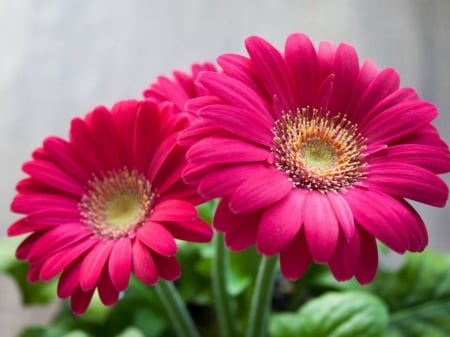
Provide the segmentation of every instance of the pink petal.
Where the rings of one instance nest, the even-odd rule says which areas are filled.
[[[379,73],[364,93],[355,109],[355,113],[352,119],[355,123],[362,125],[367,121],[371,121],[374,117],[373,112],[377,111],[372,109],[381,101],[389,95],[398,89],[400,80],[397,72],[392,68],[387,68]]]
[[[208,95],[192,98],[185,103],[185,110],[192,114],[192,115],[197,116],[198,111],[205,106],[212,104],[221,104],[225,102],[216,96],[212,96],[208,94]],[[204,121],[200,120],[197,119],[195,124],[194,129],[196,129],[198,124],[199,125],[205,125]],[[191,129],[192,128],[188,127],[187,130]],[[184,146],[184,142],[182,145]],[[205,123],[208,124],[210,123]]]
[[[315,103],[313,100],[316,94],[314,91],[318,85],[318,61],[316,52],[314,46],[309,38],[305,34],[295,33],[289,35],[285,44],[285,59],[296,81],[296,85],[298,89],[299,103],[299,107],[311,106]]]
[[[366,284],[372,281],[375,276],[377,268],[378,262],[378,255],[377,246],[374,237],[369,234],[360,228],[359,233],[361,245],[361,251],[359,264],[355,274],[356,278],[360,284]]]
[[[366,60],[361,67],[352,89],[351,95],[350,95],[345,112],[349,119],[356,123],[357,119],[362,117],[366,111],[362,113],[355,108],[360,102],[364,93],[376,77],[378,73],[378,69],[374,62],[370,60]]]
[[[414,208],[409,204],[405,201],[401,200],[399,201],[402,205],[401,209],[399,206],[399,209],[403,211],[399,215],[407,228],[407,231],[409,239],[409,243],[408,250],[414,252],[420,252],[424,250],[428,244],[428,236],[427,229],[423,221],[420,216]]]
[[[48,258],[44,263],[41,270],[40,275],[40,279],[44,281],[48,281],[54,277],[79,257],[86,253],[90,249],[99,243],[99,240],[92,238],[88,239],[90,240],[85,240],[73,245],[74,246],[69,246]]]
[[[108,265],[108,271],[113,285],[115,289],[119,292],[125,290],[128,286],[132,265],[132,248],[131,243],[129,238],[121,238],[116,240],[110,254]]]
[[[31,248],[35,245],[35,243],[39,241],[42,236],[48,232],[49,231],[39,231],[41,232],[36,232],[31,234],[22,241],[16,250],[16,251],[15,255],[17,259],[22,260],[26,260],[27,258]]]
[[[75,223],[79,222],[80,217],[80,211],[76,208],[63,208],[49,207],[31,213],[27,215],[26,219],[31,223],[38,223],[45,226],[52,225],[62,225],[71,222]],[[80,229],[84,227],[80,222],[78,228]]]
[[[353,215],[350,208],[345,200],[339,193],[330,192],[326,194],[328,198],[330,204],[333,210],[337,220],[342,230],[346,240],[349,242],[352,238],[355,232],[355,225]]]
[[[101,275],[100,279],[98,283],[98,291],[100,299],[104,305],[109,306],[115,305],[117,302],[119,297],[119,293],[115,288],[106,269],[104,269]]]
[[[333,89],[330,100],[329,109],[333,114],[341,113],[345,113],[345,108],[350,97],[353,86],[359,72],[359,63],[356,51],[352,46],[345,43],[341,43],[337,47],[334,58],[334,62],[332,71],[335,75],[333,85]]]
[[[317,50],[319,69],[319,77],[321,81],[322,81],[332,73],[334,73],[332,69],[334,58],[336,51],[336,46],[328,41],[322,41],[319,43],[318,52]]]
[[[245,226],[249,223],[254,223],[259,224],[260,218],[260,214],[255,212],[251,213],[240,214],[238,215],[232,212],[229,207],[229,198],[225,197],[219,203],[217,207],[214,215],[213,224],[217,230],[225,233],[234,229]]]
[[[135,240],[133,247],[133,270],[137,278],[146,284],[153,285],[157,283],[158,279],[158,272],[157,267],[154,260],[147,247],[142,244],[139,240]]]
[[[210,225],[201,219],[195,219],[197,220],[182,222],[169,222],[165,223],[166,227],[173,236],[174,238],[191,242],[209,242],[213,235],[213,231]]]
[[[445,173],[450,171],[450,157],[448,149],[444,150],[440,148],[431,145],[413,144],[401,144],[388,147],[383,150],[378,152],[366,159],[371,165],[374,164],[393,163],[391,164],[401,163],[419,166],[438,174],[441,173]]]
[[[445,182],[433,173],[420,167],[414,165],[399,163],[382,163],[378,164],[371,164],[369,167],[368,183],[378,190],[391,195],[403,198],[407,198],[428,204],[438,207],[444,207],[448,197],[448,188]]]
[[[25,163],[22,167],[23,171],[27,173],[35,179],[47,185],[60,191],[66,192],[79,197],[84,194],[84,190],[82,186],[71,176],[62,171],[62,170],[53,163],[49,162],[45,162],[41,160],[37,161],[36,160]]]
[[[209,137],[198,142],[191,147],[187,152],[187,157],[190,162],[195,164],[214,163],[235,163],[246,162],[265,161],[270,155],[269,149],[234,138]]]
[[[81,266],[81,259],[78,261],[73,263],[66,268],[61,275],[58,284],[57,293],[59,298],[65,299],[71,296],[75,292],[79,285],[79,277]]]
[[[151,182],[154,182],[156,176],[159,172],[164,163],[167,158],[177,145],[177,140],[178,134],[172,134],[162,142],[159,146],[150,162],[148,170],[146,175],[148,180]]]
[[[177,246],[173,237],[171,233],[163,226],[157,222],[152,221],[148,221],[137,230],[137,236],[139,240],[153,251],[157,253],[167,257],[176,255],[177,250]]]
[[[100,274],[107,264],[109,256],[115,241],[109,240],[107,241],[100,241],[100,243],[87,254],[82,263],[80,273],[80,286],[83,291],[87,291],[95,288],[100,277]]]
[[[245,222],[240,226],[234,227],[229,230],[225,233],[225,242],[228,248],[232,251],[239,251],[244,250],[255,244],[258,228],[258,224],[255,220],[250,222]]]
[[[173,185],[178,183],[181,179],[182,173],[186,166],[187,162],[185,157],[186,149],[182,147],[177,145],[171,152],[164,162],[153,181],[154,187],[161,194],[165,194],[165,191],[171,188]]]
[[[253,65],[260,77],[269,94],[269,97],[275,96],[279,102],[280,106],[283,111],[288,111],[297,107],[299,102],[296,96],[297,89],[291,73],[279,51],[266,41],[259,37],[256,36],[252,36],[246,39],[245,44]]]
[[[363,247],[361,247],[360,241],[359,234],[358,230],[355,230],[351,240],[347,240],[347,239],[341,236],[335,251],[329,262],[330,269],[332,273],[336,280],[340,281],[344,281],[349,279],[354,276],[359,264],[360,259],[360,255],[364,254]]]
[[[160,277],[169,281],[173,281],[177,279],[181,276],[181,271],[180,266],[178,262],[175,257],[166,257],[158,255],[154,255],[154,259],[158,269],[158,270]]]
[[[311,262],[311,258],[303,229],[300,230],[300,231],[289,244],[280,253],[280,262],[281,272],[284,277],[289,280],[293,281],[297,280],[305,273],[309,266]]]
[[[265,124],[269,123],[273,120],[266,104],[254,90],[237,80],[223,74],[212,72],[205,72],[200,74],[197,81],[208,89],[212,93],[219,97],[222,101],[238,108],[245,109],[248,113],[252,113],[260,117]]]
[[[257,114],[243,108],[233,106],[221,105],[210,105],[200,109],[199,116],[209,120],[215,125],[237,135],[249,140],[266,146],[269,148],[273,145],[273,140],[274,136],[272,131],[273,125],[273,121],[260,118]]]
[[[196,219],[198,215],[195,207],[191,203],[181,200],[164,200],[166,201],[157,202],[152,211],[150,218],[153,221],[190,221]]]
[[[313,260],[319,263],[328,261],[335,251],[338,242],[339,234],[339,224],[334,214],[334,212],[328,199],[324,194],[315,191],[311,191],[307,194],[303,209],[303,218],[306,238],[311,256]]]
[[[258,210],[268,206],[280,200],[290,192],[294,188],[292,182],[289,181],[286,175],[274,169],[270,168],[256,174],[244,182],[236,189],[231,197],[229,206],[232,212],[239,214],[240,213],[246,213]]]
[[[360,132],[367,138],[369,143],[384,144],[388,144],[417,130],[419,130],[430,123],[437,115],[437,111],[434,105],[423,101],[414,101],[401,103],[380,113],[371,120],[367,125],[360,128]]]
[[[71,144],[64,140],[60,138],[54,137],[48,137],[44,142],[43,146],[46,153],[60,168],[68,174],[77,179],[77,181],[83,184],[87,182],[91,177],[89,170],[85,167],[81,159],[78,154],[73,148]]]
[[[82,288],[77,288],[72,295],[71,300],[71,308],[72,312],[76,315],[81,315],[86,311],[93,296],[93,295],[95,289],[90,290],[86,292],[81,289]]]
[[[34,193],[32,194],[20,194],[16,195],[11,205],[11,211],[18,213],[30,213],[44,209],[48,208],[67,209],[77,209],[78,207],[79,200],[74,198],[70,198],[66,196],[62,195],[49,194],[39,193]]]
[[[23,218],[18,220],[9,226],[7,231],[7,235],[10,236],[15,236],[27,233],[29,233],[37,231],[45,231],[51,229],[48,227],[52,227],[56,225],[49,225],[38,223],[31,223],[25,218]]]
[[[295,189],[285,197],[264,211],[260,223],[256,240],[257,247],[260,252],[267,256],[275,254],[288,245],[301,228],[303,220],[302,217],[303,206],[307,192],[305,190]]]
[[[230,165],[218,167],[207,173],[201,181],[198,188],[199,193],[206,199],[211,199],[227,195],[231,195],[238,186],[244,181],[261,171],[265,167],[260,163],[247,163],[249,164],[237,165]]]
[[[404,253],[408,247],[408,238],[403,226],[396,226],[397,216],[390,207],[387,207],[392,200],[392,198],[380,192],[369,190],[361,190],[357,188],[353,188],[348,190],[344,196],[351,209],[357,223],[371,235],[380,240],[390,248],[399,253]],[[385,205],[385,207],[380,207],[380,205]]]

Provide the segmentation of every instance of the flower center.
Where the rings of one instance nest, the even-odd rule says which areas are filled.
[[[294,113],[290,111],[277,120],[273,129],[275,146],[272,150],[275,154],[275,164],[278,169],[288,174],[296,187],[323,192],[338,191],[353,184],[365,175],[363,168],[365,164],[362,159],[366,141],[357,131],[357,126],[341,115],[330,117],[328,113],[324,115],[318,110],[307,107],[299,110]]]
[[[125,169],[114,171],[110,171],[100,177],[95,176],[88,183],[87,193],[82,198],[79,206],[81,211],[82,221],[90,226],[98,236],[108,239],[114,239],[125,236],[133,235],[136,228],[142,224],[149,216],[155,195],[151,190],[151,185],[145,177],[134,170],[130,172],[126,167]]]

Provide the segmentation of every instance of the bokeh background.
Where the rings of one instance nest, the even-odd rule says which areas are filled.
[[[143,89],[160,74],[169,75],[173,69],[188,70],[191,62],[213,60],[222,52],[245,52],[243,42],[248,35],[255,34],[262,36],[281,48],[289,32],[299,31],[307,33],[316,44],[321,40],[346,41],[357,47],[361,60],[371,57],[380,67],[393,66],[400,72],[403,86],[414,86],[422,97],[435,103],[441,111],[435,123],[445,141],[450,142],[450,0],[378,0],[374,1],[348,0],[333,1],[319,0],[302,1],[298,0],[127,0],[0,0],[0,239],[6,237],[6,227],[18,217],[9,212],[9,204],[14,194],[15,183],[23,176],[20,170],[21,164],[29,159],[31,151],[48,135],[66,136],[71,118],[84,114],[99,104],[109,105],[122,98],[139,97]],[[39,308],[22,308],[15,284],[4,275],[0,275],[0,334],[4,337],[15,336],[22,327],[28,324],[47,322],[55,310],[54,306]],[[431,238],[430,248],[445,251],[450,250],[450,206],[439,209],[419,205],[418,207],[428,226]],[[450,176],[443,177],[450,183]]]

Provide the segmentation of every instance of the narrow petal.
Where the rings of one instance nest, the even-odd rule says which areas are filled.
[[[259,146],[237,139],[231,138],[211,137],[200,141],[193,145],[187,152],[187,157],[189,161],[196,164],[210,163],[234,163],[247,162],[264,161],[268,158],[270,153],[268,148]]]
[[[99,244],[87,254],[82,263],[80,273],[80,286],[83,291],[87,291],[95,288],[100,277],[100,274],[107,264],[107,261],[114,244],[114,241],[101,241],[101,243]]]
[[[326,194],[338,222],[346,240],[349,241],[351,240],[355,232],[355,227],[353,215],[350,208],[344,198],[339,193],[335,193],[331,192]]]
[[[283,57],[278,50],[262,38],[256,36],[252,36],[246,39],[245,44],[253,65],[261,79],[270,97],[275,96],[280,104],[280,108],[284,111],[288,111],[298,106],[298,100],[296,95],[297,89],[295,85],[295,82],[289,69],[284,61]]]
[[[388,205],[392,198],[383,193],[370,190],[362,190],[358,188],[354,188],[348,190],[344,197],[351,209],[355,219],[358,224],[371,235],[380,240],[390,248],[399,253],[404,253],[408,247],[408,237],[403,226],[396,226],[397,217],[390,207],[378,207],[381,205]]]
[[[306,191],[299,189],[295,189],[285,197],[264,211],[260,223],[257,236],[257,247],[260,252],[267,256],[275,254],[288,245],[291,240],[297,235],[303,223],[302,214]]]
[[[79,285],[79,277],[81,266],[81,259],[73,263],[66,268],[63,272],[58,282],[57,293],[59,298],[65,299],[71,296],[75,292]]]
[[[319,192],[308,192],[303,208],[303,218],[306,238],[312,259],[317,262],[328,262],[330,258],[333,254],[337,245],[339,237],[339,225],[331,205],[326,195]]]
[[[149,285],[153,285],[157,283],[158,279],[158,272],[157,267],[152,256],[149,251],[149,249],[138,240],[136,240],[133,245],[133,270],[137,278],[144,283]]]
[[[105,268],[102,273],[98,283],[98,291],[99,297],[103,304],[107,306],[111,306],[116,304],[119,298],[119,293],[115,288],[111,281],[109,273],[108,273],[106,268]]]
[[[256,174],[241,184],[235,191],[231,197],[230,204],[229,204],[231,211],[238,214],[241,213],[246,213],[258,210],[272,204],[285,197],[294,187],[284,174],[274,169],[267,169]]]
[[[33,232],[38,231],[45,231],[51,229],[48,227],[52,227],[56,225],[49,225],[38,223],[31,223],[25,218],[23,218],[18,220],[9,226],[7,231],[7,235],[10,236],[15,236]]]
[[[115,289],[119,292],[125,290],[128,286],[132,265],[132,248],[131,244],[130,239],[126,238],[119,238],[115,243],[111,251],[108,264],[108,271],[113,285]]]
[[[53,225],[61,225],[72,222],[75,223],[79,222],[80,216],[80,211],[76,208],[64,208],[48,207],[28,214],[26,218],[28,222],[33,223],[39,223],[44,226]],[[80,230],[83,226],[80,222],[79,226]]]
[[[241,165],[230,165],[218,167],[207,173],[201,181],[198,188],[199,193],[206,199],[211,199],[227,195],[231,195],[238,186],[243,182],[264,169],[264,166],[260,163],[249,163]]]
[[[376,189],[385,193],[402,198],[406,198],[421,202],[438,207],[444,207],[448,198],[448,188],[445,182],[433,173],[420,167],[414,165],[399,163],[382,163],[369,165],[369,173],[367,182]]]
[[[256,212],[240,214],[238,215],[232,212],[229,207],[229,197],[223,197],[219,203],[214,214],[213,224],[216,229],[221,232],[227,232],[239,227],[245,226],[246,224],[255,222],[258,223],[260,222],[260,213],[256,213]]]
[[[228,248],[232,251],[239,251],[244,250],[255,244],[258,228],[258,224],[256,221],[244,222],[241,226],[235,226],[229,230],[225,234],[225,242]]]
[[[71,308],[72,312],[76,315],[82,315],[87,309],[93,296],[95,288],[86,292],[84,291],[79,287],[74,291],[74,292],[71,297]]]
[[[298,89],[299,102],[298,100],[299,107],[311,106],[315,103],[313,100],[316,95],[315,90],[318,85],[318,61],[316,52],[314,46],[309,38],[305,34],[295,33],[289,35],[285,44],[285,60],[291,70],[296,82],[296,86]]]
[[[193,220],[197,218],[197,211],[195,207],[190,203],[182,200],[165,200],[156,204],[152,211],[150,218],[151,220],[156,222],[161,221],[189,221]]]
[[[152,221],[148,221],[137,230],[137,238],[150,249],[157,253],[167,257],[176,255],[177,250],[177,246],[174,239],[172,235],[167,229],[157,222]]]
[[[289,280],[294,281],[298,280],[304,274],[308,268],[312,260],[309,252],[304,231],[301,229],[300,231],[288,245],[280,253],[280,264],[281,272],[284,277]]]
[[[177,279],[181,276],[181,269],[179,264],[175,257],[166,257],[158,255],[154,255],[154,259],[158,269],[158,270],[160,277],[169,281],[173,281]]]
[[[213,231],[210,225],[201,219],[196,219],[192,221],[180,222],[169,222],[165,223],[165,226],[173,236],[174,238],[191,242],[209,242],[213,235]]]
[[[255,113],[239,107],[223,105],[209,105],[199,111],[199,116],[209,120],[215,125],[224,129],[232,133],[254,142],[267,146],[269,149],[273,144],[273,134],[272,129],[273,125],[273,121],[262,119]]]
[[[341,236],[335,251],[329,262],[330,269],[332,273],[336,280],[340,281],[344,281],[349,279],[354,276],[358,268],[360,259],[360,255],[364,254],[363,247],[361,247],[360,239],[358,230],[355,230],[351,240],[347,240]]]
[[[156,176],[159,172],[165,161],[172,151],[176,148],[178,135],[176,134],[172,134],[161,143],[152,158],[147,171],[146,175],[149,181],[153,182]]]
[[[365,231],[359,228],[359,234],[361,246],[360,260],[355,274],[356,278],[360,284],[366,284],[371,282],[375,276],[378,264],[378,255],[377,246],[374,237],[369,234]]]
[[[16,195],[11,205],[11,211],[18,213],[30,213],[38,211],[49,208],[68,209],[77,209],[79,201],[77,198],[71,198],[63,195],[59,195],[39,193],[34,193],[32,194],[20,194]]]

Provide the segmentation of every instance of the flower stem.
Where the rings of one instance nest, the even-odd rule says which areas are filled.
[[[175,330],[177,336],[184,337],[200,337],[200,335],[181,297],[174,285],[170,282],[161,279],[155,286],[156,291],[167,312],[170,320]]]
[[[267,333],[267,328],[270,311],[270,304],[273,291],[275,274],[277,263],[277,256],[267,258],[262,257],[259,267],[253,292],[252,297],[248,323],[245,337],[264,337]]]
[[[235,322],[233,321],[230,304],[230,297],[227,291],[227,270],[228,272],[227,260],[228,254],[224,242],[223,234],[215,233],[214,244],[214,254],[212,262],[212,286],[214,303],[217,317],[220,334],[221,337],[234,337],[236,333],[235,330]]]

